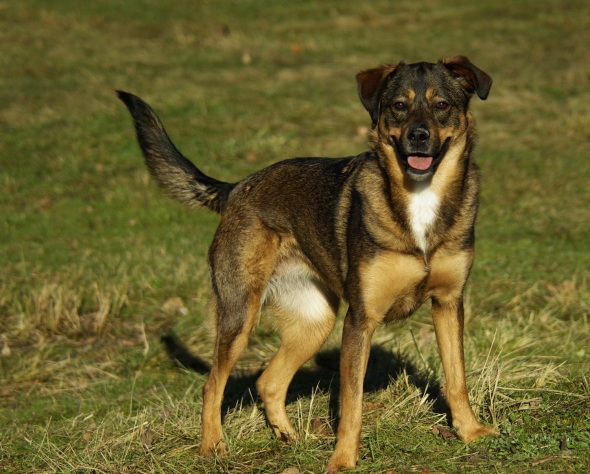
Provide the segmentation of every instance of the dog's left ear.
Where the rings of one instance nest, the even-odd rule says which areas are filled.
[[[386,64],[379,67],[366,70],[359,72],[356,77],[358,92],[361,102],[370,114],[373,124],[376,124],[379,116],[379,103],[381,95],[391,75],[399,65]]]
[[[484,72],[471,63],[467,57],[463,56],[458,56],[449,58],[443,60],[442,63],[470,94],[477,93],[480,99],[485,100],[489,93],[492,83],[492,78]]]

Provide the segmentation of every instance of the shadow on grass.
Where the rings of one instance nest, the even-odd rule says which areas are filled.
[[[433,411],[447,416],[447,420],[450,424],[450,412],[441,392],[441,387],[438,381],[418,369],[408,358],[384,349],[376,345],[372,345],[364,385],[364,392],[374,392],[384,389],[405,372],[416,387],[428,396],[433,405]],[[292,403],[302,396],[310,396],[317,390],[330,393],[330,414],[333,426],[337,427],[340,349],[329,349],[320,351],[315,357],[316,367],[304,367],[299,370],[291,382],[287,397],[287,404]],[[224,413],[238,405],[247,406],[257,402],[255,382],[262,373],[262,369],[256,372],[232,374],[226,387],[222,411]],[[208,374],[211,365],[191,352],[173,333],[160,337],[169,356],[175,364],[201,374]]]

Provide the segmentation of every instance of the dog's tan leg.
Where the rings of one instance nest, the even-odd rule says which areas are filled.
[[[338,428],[336,445],[327,467],[327,472],[331,474],[337,472],[342,468],[355,468],[358,455],[362,416],[363,385],[370,351],[370,341],[376,326],[375,322],[353,314],[350,307],[344,323],[341,351],[340,374],[340,420]]]
[[[225,387],[231,371],[247,344],[248,338],[253,326],[257,321],[260,308],[260,299],[249,302],[247,310],[247,315],[242,326],[237,334],[233,331],[218,330],[215,348],[214,359],[208,379],[203,387],[202,432],[200,451],[201,455],[206,455],[214,453],[221,454],[228,449],[223,440],[221,417],[221,406]]]
[[[305,294],[308,298],[316,298],[316,312],[312,314],[297,313],[292,307],[289,314],[281,314],[285,308],[278,309],[277,314],[281,335],[281,346],[272,359],[269,365],[257,381],[257,389],[263,401],[267,418],[276,435],[286,441],[296,438],[295,431],[286,413],[285,402],[287,391],[290,383],[297,370],[319,350],[334,327],[336,316],[336,311],[334,307],[329,305],[322,294],[318,291],[315,295]]]
[[[221,422],[221,408],[225,386],[232,369],[247,344],[250,333],[259,318],[264,290],[275,264],[278,246],[278,237],[263,227],[246,220],[234,221],[231,216],[223,216],[210,252],[210,259],[214,292],[213,309],[216,315],[216,340],[213,363],[209,377],[203,388],[202,435],[200,451],[202,455],[225,451]],[[243,226],[238,228],[236,222]]]
[[[451,411],[453,425],[461,439],[468,443],[478,437],[496,433],[493,429],[484,427],[476,418],[470,405],[466,383],[463,342],[463,332],[464,316],[462,300],[450,302],[433,299],[432,314],[438,346],[444,369],[446,381],[445,395]]]

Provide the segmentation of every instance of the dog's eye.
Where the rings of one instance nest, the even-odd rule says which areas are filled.
[[[406,110],[406,105],[404,102],[398,101],[400,102],[396,102],[393,104],[393,108],[399,111],[403,111]]]
[[[440,110],[446,110],[449,106],[450,105],[446,102],[444,101],[440,101],[436,103],[436,107]]]

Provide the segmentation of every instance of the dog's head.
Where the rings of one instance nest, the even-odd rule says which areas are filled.
[[[424,181],[433,175],[447,152],[464,133],[470,125],[468,110],[470,97],[475,93],[484,101],[487,97],[493,80],[462,55],[442,60],[435,64],[423,62],[411,64],[386,65],[360,72],[356,77],[361,101],[371,116],[373,124],[372,139],[383,146],[391,147],[402,169],[408,177],[415,181]]]

